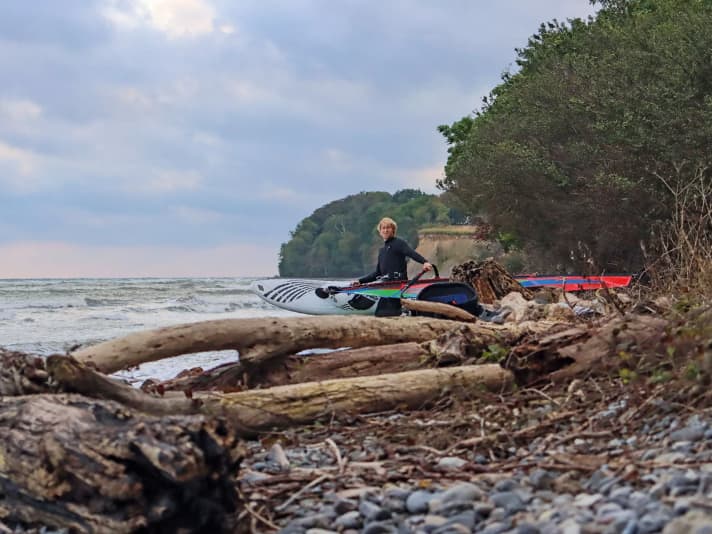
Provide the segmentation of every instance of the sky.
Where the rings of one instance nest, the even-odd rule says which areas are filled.
[[[409,187],[436,194],[435,180],[442,178],[447,148],[436,126],[454,122],[480,108],[483,97],[500,82],[502,72],[515,72],[515,48],[523,47],[542,22],[589,16],[596,10],[585,0],[246,0],[9,0],[0,3],[0,278],[77,277],[268,276],[277,274],[279,247],[302,220],[324,204],[363,191],[395,191]]]

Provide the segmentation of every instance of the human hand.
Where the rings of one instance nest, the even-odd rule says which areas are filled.
[[[360,281],[356,280],[356,281],[351,282],[351,286],[359,286],[361,285]]]
[[[431,271],[433,267],[431,263],[427,262],[426,261],[423,265],[423,270],[426,271]]]

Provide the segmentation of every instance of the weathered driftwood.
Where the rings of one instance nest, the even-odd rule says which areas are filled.
[[[625,362],[626,354],[634,351],[644,355],[646,350],[655,349],[659,347],[669,321],[660,317],[641,315],[636,315],[615,318],[604,325],[584,342],[574,345],[570,344],[562,346],[557,350],[557,354],[561,359],[573,362],[550,375],[554,381],[563,381],[586,372],[606,373],[622,363],[634,366],[634,362]]]
[[[6,525],[28,528],[44,526],[76,532],[121,532],[232,531],[239,506],[234,479],[242,452],[228,427],[219,419],[207,420],[201,416],[147,417],[133,413],[116,403],[92,400],[78,395],[43,395],[0,398],[0,427],[3,438],[0,444],[0,516]]]
[[[524,339],[510,351],[507,367],[515,373],[518,383],[523,384],[543,379],[559,381],[563,381],[585,374],[601,374],[609,372],[626,361],[619,356],[629,351],[654,350],[658,347],[668,321],[660,317],[641,315],[629,315],[608,320],[597,326],[591,325],[563,328],[543,336],[532,335]],[[633,365],[634,361],[626,364]]]
[[[18,352],[7,351],[0,348],[0,396],[11,396],[40,393],[49,393],[57,390],[48,381],[48,375],[45,369],[45,361],[41,357]]]
[[[421,369],[433,366],[431,355],[421,344],[414,342],[403,343],[338,351],[326,354],[300,356],[294,355],[284,359],[273,359],[246,376],[246,388],[269,387],[323,380],[370,376]]]
[[[227,414],[233,414],[239,418],[239,424],[256,430],[288,426],[336,416],[382,411],[397,408],[419,408],[431,404],[443,396],[472,396],[482,389],[501,391],[506,390],[513,380],[513,375],[498,365],[490,365],[463,366],[385,374],[367,377],[331,380],[268,388],[221,395],[201,394],[200,398],[206,401],[219,403]]]
[[[237,349],[240,353],[240,360],[246,365],[312,348],[363,347],[411,341],[426,341],[456,327],[461,323],[438,319],[414,317],[381,318],[365,317],[324,316],[320,317],[296,317],[216,320],[174,326],[136,333],[75,351],[72,355],[81,362],[93,365],[100,371],[107,373],[172,356],[203,351]],[[470,327],[492,331],[494,325],[477,325]]]
[[[408,310],[439,315],[454,320],[468,322],[475,322],[477,318],[465,310],[445,303],[422,301],[407,299],[401,299],[401,303],[402,307]]]
[[[442,369],[383,374],[356,378],[331,380],[225,394],[209,393],[193,393],[190,399],[175,395],[157,398],[115,380],[110,379],[69,357],[54,356],[49,365],[50,373],[62,388],[92,396],[116,400],[135,410],[154,415],[199,413],[212,416],[219,415],[230,421],[237,434],[245,436],[267,428],[288,426],[312,421],[325,416],[349,415],[398,407],[413,407],[433,402],[445,393],[456,395],[469,394],[481,387],[500,390],[506,388],[511,382],[513,374],[497,365],[465,366]]]
[[[118,402],[125,406],[151,415],[194,414],[205,412],[202,408],[201,403],[193,400],[183,395],[166,398],[153,396],[133,387],[99,373],[70,357],[66,356],[55,355],[47,358],[47,371],[61,390],[70,393],[79,393],[93,398],[114,401]]]
[[[204,390],[231,392],[258,387],[265,387],[326,379],[373,375],[419,369],[443,365],[455,365],[477,357],[492,345],[505,347],[514,346],[523,336],[538,332],[546,332],[557,326],[557,322],[543,321],[538,323],[512,324],[501,326],[482,323],[475,325],[462,323],[432,340],[419,344],[412,342],[344,350],[328,354],[292,355],[274,358],[246,368],[241,362],[227,364],[201,373],[197,369],[182,373],[176,378],[160,382],[150,381],[141,387],[148,392],[163,392],[171,390],[197,391]]]
[[[491,304],[513,291],[519,292],[527,299],[533,299],[533,292],[520,284],[500,265],[492,259],[488,259],[481,262],[469,261],[454,267],[451,272],[450,280],[466,283],[474,287],[481,302]]]

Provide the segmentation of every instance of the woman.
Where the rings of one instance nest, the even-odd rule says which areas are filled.
[[[422,264],[425,271],[433,270],[431,263],[415,251],[403,240],[396,237],[397,225],[395,221],[388,217],[384,217],[378,224],[378,231],[384,241],[383,247],[379,250],[377,266],[375,271],[358,279],[352,285],[358,285],[374,281],[385,277],[390,280],[407,280],[407,269],[406,258],[409,257]]]

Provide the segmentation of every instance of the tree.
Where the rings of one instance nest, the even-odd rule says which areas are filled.
[[[381,192],[365,192],[332,202],[318,209],[310,216],[301,221],[291,235],[291,239],[281,246],[279,268],[280,276],[309,277],[352,277],[372,270],[375,263],[377,251],[382,242],[376,231],[377,222],[384,216],[390,216],[398,222],[398,234],[408,241],[413,247],[417,246],[418,230],[422,226],[451,223],[448,207],[436,195],[428,195],[416,189],[405,189],[392,194]]]
[[[544,23],[525,48],[518,51],[518,73],[505,75],[476,114],[439,129],[448,144],[448,161],[440,187],[458,197],[468,213],[484,213],[497,230],[515,235],[532,253],[532,268],[549,269],[558,267],[578,270],[592,263],[597,270],[624,270],[640,268],[643,260],[640,243],[653,244],[651,231],[669,224],[675,211],[675,191],[703,172],[709,181],[712,129],[712,66],[708,50],[712,49],[712,3],[702,0],[606,0],[594,19]]]

